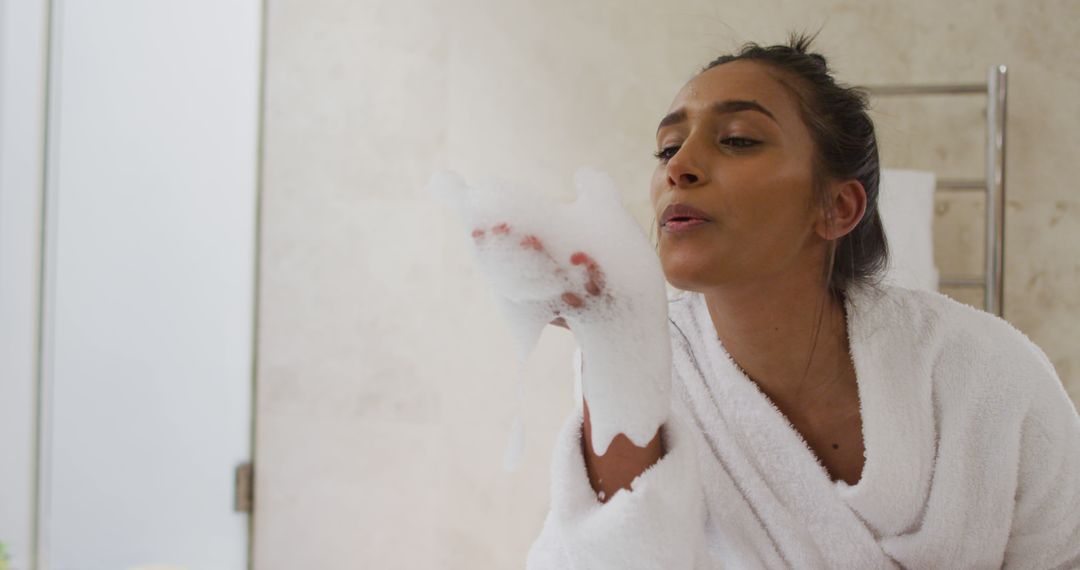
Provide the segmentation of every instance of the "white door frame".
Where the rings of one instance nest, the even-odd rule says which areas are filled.
[[[0,0],[0,396],[0,437],[4,450],[0,475],[0,540],[6,544],[14,570],[49,570],[50,551],[51,472],[53,431],[52,407],[55,313],[58,189],[57,177],[59,92],[62,0]],[[239,141],[228,149],[250,152],[251,162],[244,156],[238,168],[251,168],[252,177],[241,185],[254,191],[253,225],[258,228],[258,190],[261,171],[261,69],[257,70],[257,92],[250,95],[253,107],[243,106],[239,113],[252,113],[255,128],[248,140],[242,125]],[[265,8],[260,0],[249,0],[229,18],[239,17],[244,34],[250,34],[257,24],[257,46],[242,47],[252,65],[239,73],[252,73],[262,65]],[[251,285],[251,320],[257,317],[257,282],[258,236],[251,232],[253,258],[247,261],[256,268]],[[251,565],[252,515],[248,514],[246,551]],[[254,368],[250,375],[252,438],[254,431]],[[253,441],[246,453],[249,460],[254,457]],[[244,93],[250,93],[250,81],[239,88]],[[230,370],[238,370],[236,361],[230,358]],[[257,329],[254,322],[249,322],[252,337]],[[247,353],[252,368],[257,359]],[[257,344],[251,337],[251,352]]]
[[[0,478],[0,541],[5,541],[13,568],[37,568],[38,541],[38,492],[39,420],[38,415],[40,346],[39,341],[42,227],[44,187],[46,112],[49,45],[49,0],[0,0],[0,395],[0,432],[5,450]]]

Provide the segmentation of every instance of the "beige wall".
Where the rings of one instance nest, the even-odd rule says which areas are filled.
[[[565,331],[548,331],[522,373],[527,381],[525,460],[520,471],[507,475],[501,468],[516,380],[512,348],[482,280],[474,271],[457,222],[425,199],[421,188],[435,167],[450,166],[469,176],[488,174],[523,178],[567,192],[574,167],[586,161],[614,173],[638,219],[648,221],[647,191],[655,126],[677,89],[701,64],[745,41],[780,42],[788,29],[824,27],[817,44],[846,82],[859,83],[983,81],[988,64],[1007,64],[1010,72],[1006,316],[1048,352],[1074,399],[1080,399],[1080,256],[1080,201],[1076,197],[1080,143],[1080,62],[1074,47],[1080,4],[1071,0],[1032,2],[846,2],[625,1],[269,0],[257,455],[256,566],[261,570],[304,568],[519,568],[547,508],[549,455],[555,431],[573,404],[569,359],[573,340]],[[882,133],[885,165],[935,170],[942,176],[980,177],[982,170],[982,107],[979,98],[933,103],[880,102],[875,113]],[[981,270],[982,200],[963,195],[939,200],[936,257],[943,273],[978,274]]]

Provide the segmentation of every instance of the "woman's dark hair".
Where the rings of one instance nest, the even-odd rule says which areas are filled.
[[[828,291],[838,300],[842,300],[844,291],[853,283],[876,283],[887,265],[888,248],[877,206],[879,186],[879,157],[874,125],[868,114],[868,96],[865,91],[836,83],[822,54],[807,52],[815,36],[792,33],[788,45],[761,46],[755,43],[744,44],[736,54],[719,56],[704,67],[701,72],[732,61],[754,61],[771,67],[781,72],[779,80],[795,97],[799,104],[800,116],[809,129],[815,146],[814,170],[813,174],[815,194],[827,214],[832,213],[826,183],[831,180],[858,180],[865,189],[867,200],[864,216],[852,231],[831,243],[828,263],[822,268]]]

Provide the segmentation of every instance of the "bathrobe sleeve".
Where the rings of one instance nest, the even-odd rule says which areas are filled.
[[[551,506],[540,535],[529,550],[527,570],[643,569],[698,570],[709,568],[704,550],[705,508],[692,440],[685,424],[675,417],[661,427],[661,436],[665,445],[665,456],[631,482],[632,491],[620,490],[605,503],[599,501],[588,480],[582,448],[582,416],[579,409],[565,423],[558,438],[552,465]]]
[[[1080,419],[1050,362],[1041,349],[1034,348],[1041,361],[1033,366],[1037,372],[1026,387],[1030,390],[1031,400],[1021,427],[1020,444],[1020,460],[1013,520],[1005,555],[1004,568],[1080,568]]]
[[[558,437],[552,461],[551,506],[541,532],[529,551],[527,570],[578,570],[633,569],[703,570],[711,568],[705,550],[705,503],[698,470],[695,442],[689,426],[675,414],[660,429],[666,455],[631,482],[632,491],[619,490],[605,503],[600,502],[589,482],[582,449],[583,417],[580,405],[566,421]]]

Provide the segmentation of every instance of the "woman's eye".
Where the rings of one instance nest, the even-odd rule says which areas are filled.
[[[743,137],[726,137],[720,140],[720,143],[735,149],[747,149],[761,144],[761,141],[756,140]],[[676,145],[665,148],[653,154],[653,156],[662,162],[667,162],[679,151],[680,147]]]
[[[670,146],[672,147],[667,147],[655,153],[654,152],[654,157],[658,159],[662,162],[668,161],[674,154],[678,152],[679,146]]]
[[[759,141],[741,137],[728,137],[720,140],[721,143],[735,148],[749,148],[761,143]]]

